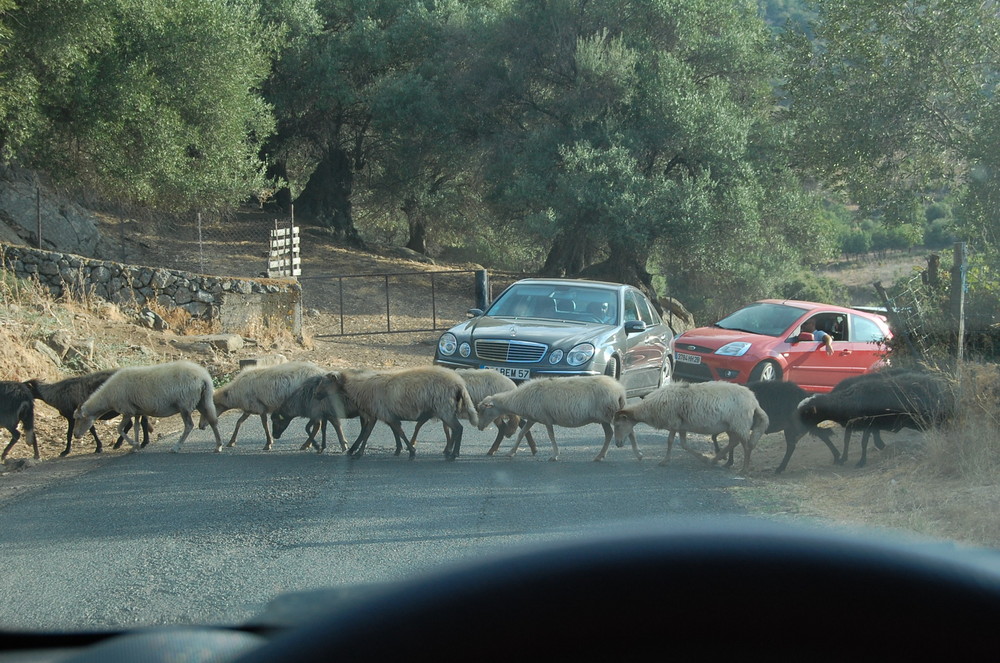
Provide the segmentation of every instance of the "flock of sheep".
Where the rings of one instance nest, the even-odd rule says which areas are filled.
[[[491,369],[451,369],[429,366],[384,371],[365,369],[331,370],[303,360],[247,369],[216,390],[207,369],[190,361],[182,361],[104,371],[49,384],[36,380],[0,382],[0,423],[13,437],[2,453],[3,459],[20,437],[18,424],[39,458],[34,431],[34,399],[40,399],[52,406],[68,421],[65,455],[70,452],[73,439],[92,433],[98,453],[103,448],[93,422],[121,416],[115,448],[127,440],[135,450],[149,442],[149,417],[181,416],[185,428],[173,448],[178,452],[194,428],[193,412],[200,412],[199,428],[212,427],[218,453],[223,448],[217,417],[226,410],[242,410],[227,445],[235,446],[241,424],[252,415],[260,416],[268,450],[293,419],[305,418],[307,438],[301,448],[326,449],[327,424],[333,424],[341,449],[354,457],[362,455],[374,425],[381,420],[394,432],[397,456],[405,447],[412,460],[420,426],[433,419],[441,421],[446,439],[445,457],[452,461],[460,455],[464,419],[481,430],[495,422],[498,433],[487,454],[493,456],[504,439],[518,433],[509,455],[514,455],[523,440],[537,453],[531,430],[536,423],[545,425],[552,447],[552,461],[560,456],[553,427],[603,426],[603,445],[595,460],[605,459],[612,437],[620,447],[628,437],[637,460],[642,458],[633,429],[638,423],[668,431],[666,464],[676,437],[684,449],[701,457],[732,464],[735,446],[742,446],[744,472],[749,468],[751,452],[763,434],[784,431],[787,451],[776,472],[784,471],[798,440],[810,432],[824,441],[839,464],[845,462],[852,432],[862,432],[861,466],[865,463],[869,438],[881,448],[880,430],[897,431],[905,427],[923,429],[945,424],[954,415],[954,399],[949,384],[939,374],[915,369],[890,369],[845,380],[830,393],[809,395],[791,382],[760,382],[745,386],[722,382],[668,384],[629,406],[621,383],[607,376],[532,379],[519,385]],[[708,457],[688,447],[686,433],[711,434],[716,454]],[[361,433],[349,448],[340,421],[357,416],[361,421]],[[843,451],[836,450],[830,429],[818,425],[829,420],[845,427]],[[417,422],[411,439],[401,427],[403,421]],[[728,445],[721,449],[716,437],[725,432]]]

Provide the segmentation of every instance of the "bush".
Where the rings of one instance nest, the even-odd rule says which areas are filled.
[[[807,272],[803,272],[794,279],[782,285],[779,290],[779,296],[783,298],[818,302],[841,305],[848,305],[849,295],[847,287],[843,284],[832,279]]]

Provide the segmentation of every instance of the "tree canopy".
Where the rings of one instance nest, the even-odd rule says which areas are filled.
[[[1000,19],[994,3],[791,0],[361,0],[0,0],[0,159],[32,167],[102,198],[171,210],[230,209],[256,197],[295,205],[296,218],[328,228],[342,241],[398,243],[424,253],[458,251],[483,263],[549,274],[584,275],[626,281],[709,308],[781,291],[812,265],[854,248],[911,246],[921,238],[968,237],[985,250],[996,249],[1000,195],[1000,118],[996,95]],[[830,203],[858,205],[852,228],[830,211]],[[923,210],[946,203],[947,215],[930,218]],[[876,231],[858,227],[862,219],[883,226]]]

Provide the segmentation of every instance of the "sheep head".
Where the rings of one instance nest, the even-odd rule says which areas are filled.
[[[616,443],[621,446],[625,438],[629,436],[632,432],[637,420],[633,412],[628,409],[622,409],[615,413],[613,417],[612,422]]]
[[[92,414],[86,413],[82,404],[76,408],[74,415],[74,419],[73,438],[80,439],[92,426],[97,418],[97,414]]]
[[[497,407],[493,397],[490,396],[483,399],[476,407],[478,419],[478,430],[484,430],[491,423],[503,414]]]

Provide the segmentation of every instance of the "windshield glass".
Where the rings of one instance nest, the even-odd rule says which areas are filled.
[[[896,532],[943,542],[941,550],[1000,544],[1000,2],[817,0],[452,0],[0,0],[0,631],[129,631],[153,626],[247,624],[274,607],[302,625],[326,610],[283,600],[331,590],[349,595],[554,542],[576,543],[611,532],[734,519]],[[456,613],[449,624],[415,619],[426,631],[479,637],[480,648],[442,647],[442,655],[492,658],[491,645],[547,630],[545,610],[479,617]],[[666,634],[657,655],[668,655],[675,624],[636,604],[607,605],[606,614],[583,614],[563,600],[561,610],[613,646],[640,630]],[[735,584],[736,603],[706,591],[719,610],[697,613],[709,656],[724,608],[772,616],[773,631],[719,625],[766,645],[782,638],[782,610],[810,613],[802,603],[768,611]],[[844,617],[868,632],[894,623],[918,645],[927,631],[859,600]],[[825,644],[866,635],[816,622],[814,645],[792,656],[829,655]],[[396,639],[396,619],[371,620],[373,639]],[[674,401],[668,397],[713,390],[736,396]],[[695,587],[718,567],[709,562],[690,578]],[[813,317],[818,331],[800,338],[796,326]],[[198,372],[164,370],[182,360]]]
[[[717,322],[715,326],[724,329],[747,332],[775,337],[781,336],[787,333],[792,325],[805,313],[805,309],[780,304],[766,303],[755,303],[737,311]]]
[[[540,318],[579,322],[599,322],[607,324],[614,324],[618,316],[618,305],[616,290],[578,286],[530,284],[516,284],[503,293],[485,313],[497,317]]]

